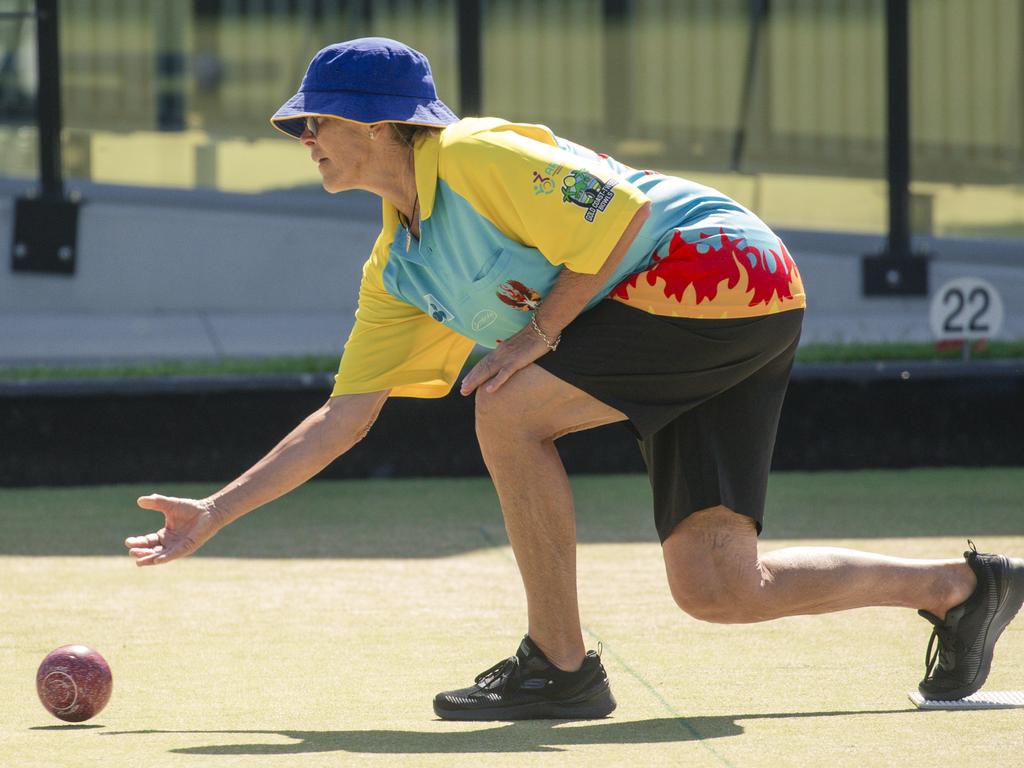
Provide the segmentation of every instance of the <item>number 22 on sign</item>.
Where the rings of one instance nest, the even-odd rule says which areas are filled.
[[[969,341],[981,339],[992,339],[1000,332],[1004,315],[1003,304],[998,290],[986,280],[975,277],[961,277],[949,281],[943,285],[932,295],[929,317],[933,336],[939,341],[964,341],[965,359],[969,354]]]

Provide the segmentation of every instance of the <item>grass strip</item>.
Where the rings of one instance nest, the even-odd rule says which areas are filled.
[[[337,370],[338,360],[337,356],[303,356],[299,357],[251,358],[225,358],[217,360],[173,360],[118,364],[102,363],[94,365],[55,365],[0,367],[0,380],[61,380],[107,378],[155,378],[177,376],[208,376],[239,374],[263,375],[276,374],[327,373]]]
[[[796,362],[816,363],[880,361],[955,360],[962,358],[963,346],[960,342],[946,343],[810,344],[803,345],[797,350]],[[974,359],[1013,359],[1024,358],[1024,340],[1010,341],[974,342],[970,356]]]

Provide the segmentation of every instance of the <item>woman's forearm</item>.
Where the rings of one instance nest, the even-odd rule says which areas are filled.
[[[590,275],[563,269],[536,314],[537,324],[550,339],[556,337],[571,321],[577,317],[586,305],[607,282],[616,270],[650,214],[650,202],[639,209],[597,274]]]
[[[354,395],[344,395],[333,398],[302,422],[265,456],[242,475],[209,498],[216,510],[218,518],[225,525],[294,489],[317,474],[336,458],[351,448],[368,432],[388,396],[387,391]]]

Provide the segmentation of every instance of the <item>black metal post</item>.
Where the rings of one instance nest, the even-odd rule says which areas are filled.
[[[889,200],[889,229],[886,250],[882,255],[865,257],[863,264],[863,291],[865,295],[927,295],[927,262],[925,256],[912,254],[909,206],[910,163],[909,66],[909,19],[908,0],[886,0],[887,146],[886,159]]]
[[[459,108],[460,116],[469,116],[480,115],[482,108],[482,23],[481,0],[459,0],[456,8],[457,18],[457,58],[459,62]]]
[[[629,126],[633,74],[632,69],[633,56],[631,48],[632,42],[631,22],[633,14],[633,0],[603,0],[602,7],[604,32],[603,37],[603,50],[607,53],[603,56],[604,114],[604,126],[608,140],[620,140],[626,136]]]
[[[909,82],[909,43],[908,0],[888,0],[886,7],[887,12],[886,35],[886,58],[888,65],[887,104],[887,168],[889,199],[889,231],[887,251],[891,257],[910,257],[909,187],[910,179]]]
[[[60,65],[58,34],[57,0],[37,0],[37,41],[38,73],[37,116],[40,169],[41,197],[48,200],[63,200],[64,192],[60,135],[62,121],[61,112]]]
[[[77,230],[79,202],[65,198],[61,149],[61,125],[60,56],[58,34],[58,0],[36,0],[38,90],[37,95],[37,121],[40,191],[36,196],[17,198],[15,208],[14,238],[11,255],[11,270],[17,272],[50,273],[70,275],[75,271],[77,255]]]
[[[157,129],[163,131],[183,131],[186,126],[185,84],[186,68],[185,45],[186,21],[190,7],[178,2],[157,3],[153,21],[157,43],[155,55],[156,107]]]
[[[730,166],[732,171],[739,173],[744,155],[754,92],[754,86],[757,76],[760,54],[761,43],[767,23],[769,11],[769,0],[748,0],[750,23],[745,71],[738,121],[732,149]]]

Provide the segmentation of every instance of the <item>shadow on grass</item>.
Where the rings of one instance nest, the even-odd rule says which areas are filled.
[[[38,731],[59,731],[86,730],[101,729],[107,727],[99,724],[66,724],[64,725],[36,726],[28,728],[29,730]]]
[[[489,480],[482,478],[429,479],[321,481],[310,483],[227,528],[205,546],[199,556],[258,558],[442,558],[507,543],[497,496]],[[984,536],[1024,535],[1020,487],[1024,486],[1024,468],[800,473],[781,473],[771,476],[763,539],[884,538],[931,536],[972,537],[984,551]],[[124,555],[123,538],[156,530],[162,522],[160,514],[135,508],[136,497],[151,492],[200,498],[216,490],[216,484],[172,484],[0,490],[0,555]],[[656,543],[649,482],[643,475],[574,476],[573,482],[580,543]]]
[[[806,712],[659,718],[637,721],[607,721],[568,726],[565,721],[542,721],[516,722],[468,732],[433,732],[386,730],[315,731],[269,730],[198,730],[180,731],[146,730],[111,732],[104,736],[162,734],[219,735],[243,737],[271,736],[291,739],[290,743],[239,743],[177,748],[169,751],[179,754],[219,755],[266,755],[271,756],[333,752],[380,754],[410,754],[556,752],[570,746],[604,744],[648,744],[694,742],[740,735],[744,732],[739,720],[838,717],[861,715],[906,714],[914,711],[904,708],[889,710]]]

